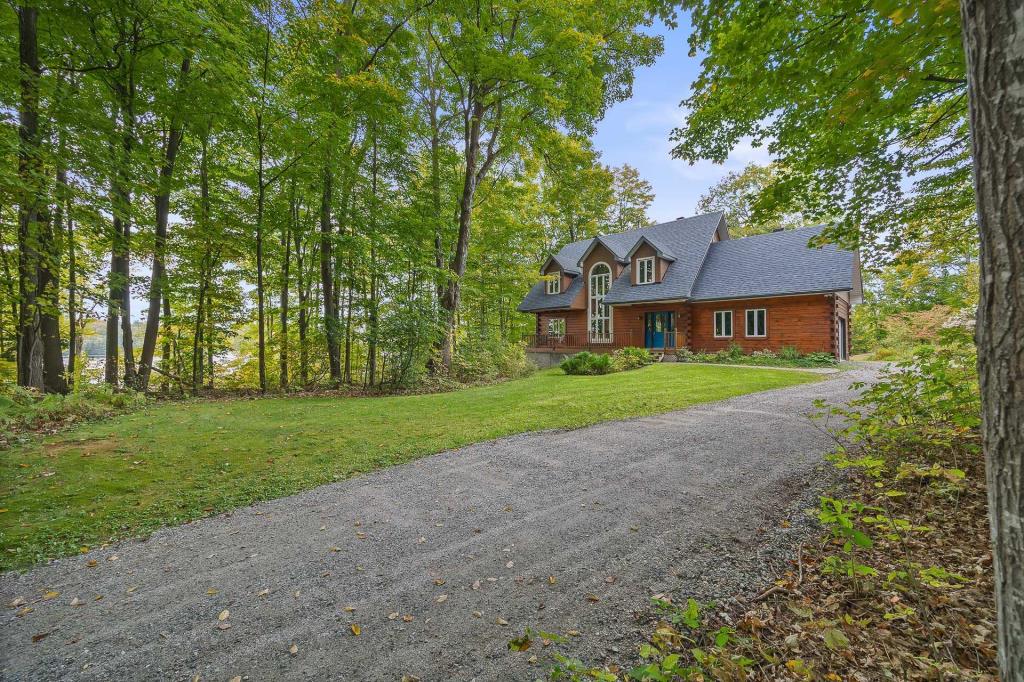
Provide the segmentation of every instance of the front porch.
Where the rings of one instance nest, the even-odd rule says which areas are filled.
[[[532,334],[525,337],[527,352],[563,353],[570,354],[582,351],[589,351],[595,353],[608,353],[619,348],[632,347],[646,348],[652,352],[674,354],[677,349],[682,347],[683,335],[675,331],[662,331],[656,332],[627,330],[604,336],[568,333],[559,335],[549,334]]]

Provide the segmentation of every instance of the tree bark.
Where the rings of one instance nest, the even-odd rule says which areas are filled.
[[[1024,4],[1019,0],[1000,2],[962,0],[961,11],[967,66],[971,131],[980,241],[980,297],[976,334],[982,405],[982,433],[986,462],[988,497],[994,561],[1000,678],[1005,682],[1024,681],[1024,201]]]
[[[159,188],[154,200],[156,216],[154,250],[149,293],[149,305],[140,360],[138,384],[140,390],[146,391],[148,384],[151,366],[155,352],[160,323],[160,306],[165,283],[165,259],[170,193],[176,158],[183,137],[184,127],[177,112],[171,121],[164,151],[164,158],[159,174]],[[191,58],[186,57],[181,62],[178,91],[180,97],[183,84],[190,70]]]
[[[289,280],[291,237],[297,213],[295,190],[295,180],[293,175],[291,186],[289,221],[286,221],[282,230],[281,244],[283,248],[282,277],[280,295],[280,328],[279,385],[282,390],[287,389],[288,385],[288,315],[289,293]]]
[[[322,188],[320,214],[320,261],[321,283],[324,311],[324,322],[331,384],[336,385],[341,383],[339,324],[334,287],[334,270],[333,241],[331,221],[331,207],[333,199],[333,174],[328,164],[325,164],[322,176]]]

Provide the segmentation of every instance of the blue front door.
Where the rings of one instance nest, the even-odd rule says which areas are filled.
[[[673,330],[673,313],[666,311],[662,312],[649,312],[645,314],[645,346],[648,348],[665,348],[667,342],[671,341],[671,337]]]

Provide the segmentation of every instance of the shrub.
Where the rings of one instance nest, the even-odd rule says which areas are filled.
[[[616,371],[613,365],[611,356],[604,354],[595,354],[585,351],[565,359],[560,365],[561,369],[567,374],[572,375],[601,375],[610,373]]]
[[[750,355],[752,358],[765,359],[776,359],[780,356],[773,351],[769,349],[753,351]]]
[[[491,339],[469,338],[462,341],[458,346],[452,360],[451,377],[459,382],[470,383],[525,376],[534,370],[534,366],[526,357],[524,344],[520,343],[509,343],[499,339]]]
[[[792,346],[783,346],[779,351],[778,355],[780,359],[789,360],[796,360],[800,358],[800,354],[796,348]]]
[[[9,385],[0,386],[0,431],[7,432],[17,430],[61,426],[66,426],[79,421],[101,418],[138,408],[146,403],[145,395],[131,391],[116,391],[107,384],[93,385],[88,384],[68,395],[44,394],[32,389]]]
[[[639,368],[649,364],[654,360],[647,349],[636,347],[627,347],[614,351],[612,359],[613,364],[618,371],[629,370]]]
[[[814,365],[835,365],[839,363],[833,354],[826,352],[814,352],[804,355],[803,359]]]

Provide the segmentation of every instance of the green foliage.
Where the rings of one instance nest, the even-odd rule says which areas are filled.
[[[690,37],[691,55],[702,54],[701,71],[682,105],[689,111],[685,125],[674,132],[674,156],[691,162],[709,160],[720,163],[740,144],[768,145],[779,173],[757,192],[752,204],[753,222],[765,222],[781,212],[808,211],[811,215],[836,217],[825,238],[852,246],[860,245],[868,262],[882,264],[901,252],[923,249],[940,253],[970,253],[975,249],[966,92],[959,9],[956,2],[905,3],[894,0],[854,5],[844,0],[827,0],[810,4],[742,0],[726,4],[704,0],[687,0],[695,30]]]
[[[793,228],[811,224],[815,217],[797,207],[793,210],[785,210],[779,206],[773,206],[769,211],[762,211],[755,215],[754,207],[761,194],[778,181],[779,171],[774,164],[763,166],[751,162],[740,172],[730,172],[702,195],[697,203],[697,210],[701,212],[725,211],[730,237],[735,238],[767,233],[780,228]]]
[[[118,391],[105,384],[96,385],[86,384],[69,395],[47,394],[9,384],[2,384],[0,388],[0,441],[7,439],[16,431],[66,427],[78,422],[108,417],[142,407],[146,402],[145,396],[132,391]]]
[[[604,354],[594,354],[587,351],[583,351],[563,360],[560,364],[561,369],[568,375],[598,375],[609,374],[618,370],[613,364],[611,356]]]
[[[809,368],[816,367],[835,367],[839,362],[831,353],[824,352],[800,353],[792,346],[784,346],[777,353],[767,349],[745,354],[741,346],[734,342],[727,348],[716,352],[694,351],[684,348],[677,351],[677,361],[682,362],[748,365],[756,366],[801,367]]]
[[[453,358],[452,369],[452,378],[463,383],[473,383],[516,378],[527,376],[535,370],[535,366],[526,357],[524,344],[520,343],[512,343],[496,338],[485,339],[471,338],[460,343]]]
[[[618,371],[636,369],[652,363],[653,359],[650,353],[647,349],[638,347],[627,347],[615,350],[612,354],[612,363]]]

